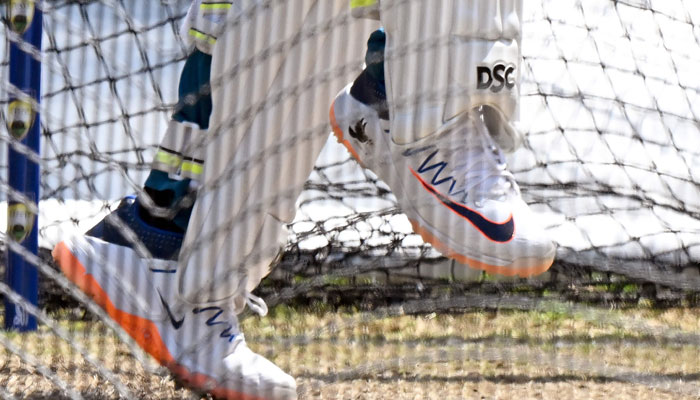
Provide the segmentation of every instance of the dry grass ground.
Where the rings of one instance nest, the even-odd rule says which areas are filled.
[[[642,309],[608,312],[634,322],[630,327],[597,322],[589,318],[554,312],[479,312],[388,317],[350,311],[330,312],[318,309],[302,311],[285,307],[275,307],[267,318],[250,317],[243,320],[243,330],[251,347],[297,377],[300,398],[307,399],[602,399],[691,399],[700,397],[700,349],[694,340],[678,340],[670,332],[692,335],[700,331],[700,310],[682,308],[663,310]],[[139,399],[177,399],[202,397],[176,385],[168,375],[148,372],[102,324],[95,322],[72,322],[63,324],[69,329],[74,342],[82,344]],[[5,338],[24,353],[31,355],[81,396],[93,399],[118,398],[117,391],[69,345],[49,332],[41,331],[35,334],[5,334]],[[18,398],[45,399],[67,398],[69,393],[59,388],[0,344],[0,397],[11,395]],[[656,329],[654,336],[639,329],[639,324]]]

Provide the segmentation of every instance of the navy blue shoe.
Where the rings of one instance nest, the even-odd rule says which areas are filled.
[[[154,258],[168,260],[176,260],[185,234],[174,226],[160,227],[145,221],[143,215],[146,211],[140,204],[136,197],[132,195],[124,198],[116,209],[110,215],[118,218],[133,231],[138,239],[148,250]],[[85,234],[100,239],[104,241],[123,246],[133,248],[133,242],[127,239],[117,225],[109,221],[110,217],[106,217]]]

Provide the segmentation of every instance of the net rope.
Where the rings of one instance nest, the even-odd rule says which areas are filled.
[[[639,331],[656,343],[677,342],[698,348],[698,336],[610,314],[598,305],[635,303],[649,295],[656,302],[684,300],[700,289],[700,74],[700,6],[693,0],[654,2],[642,0],[541,0],[526,3],[523,46],[521,126],[527,134],[524,146],[507,159],[526,201],[541,217],[558,246],[557,260],[550,273],[535,279],[497,279],[444,258],[415,234],[390,190],[373,172],[361,168],[332,137],[327,142],[305,187],[282,260],[258,291],[270,305],[318,300],[339,305],[359,305],[367,311],[301,337],[285,338],[291,342],[325,341],[327,332],[351,331],[366,322],[392,316],[476,310],[529,310],[582,316],[587,321]],[[1,31],[5,48],[0,59],[0,119],[5,120],[6,106],[17,89],[8,84],[9,40],[16,42],[42,61],[42,155],[37,155],[5,134],[0,136],[2,145],[10,144],[41,164],[42,174],[40,212],[42,246],[49,248],[69,232],[86,230],[114,207],[114,201],[130,193],[143,193],[142,185],[170,115],[176,105],[177,82],[187,51],[178,30],[190,1],[103,0],[99,1],[36,1],[44,13],[44,49],[31,49],[5,27]],[[0,332],[0,367],[16,361],[62,397],[77,398],[101,395],[138,399],[144,389],[123,382],[124,366],[100,351],[96,357],[89,346],[118,347],[146,375],[165,376],[165,370],[154,366],[131,339],[100,309],[57,271],[44,250],[42,257],[22,255],[41,270],[43,311],[24,302],[3,284],[0,291],[42,322],[42,336],[54,346],[68,345],[67,356],[56,357]],[[686,395],[700,395],[697,383],[677,383],[673,377],[606,365],[593,359],[567,358],[506,340],[491,344],[492,352],[472,343],[456,343],[403,357],[339,370],[328,380],[352,380],[390,370],[396,365],[457,360],[524,361],[634,383]],[[230,118],[230,122],[245,120],[249,114],[338,75],[353,76],[363,66],[361,58],[321,76],[313,76]],[[89,309],[88,321],[110,326],[110,331],[97,329],[92,339],[62,327],[55,311],[77,307]],[[320,31],[345,30],[352,19],[347,13],[309,28],[293,40],[312,40]],[[81,387],[76,378],[44,364],[63,362],[104,384],[102,393]],[[293,143],[280,143],[245,161],[252,164],[300,143],[328,126],[310,127]],[[634,293],[586,293],[581,289],[603,284],[620,287],[637,285]],[[0,151],[0,192],[5,202],[12,193],[6,180],[7,154]],[[0,398],[22,395],[5,388],[9,378],[0,378]],[[289,43],[280,43],[259,57],[285,51]],[[553,301],[541,300],[545,291],[556,291]],[[229,166],[229,176],[249,164]],[[4,248],[20,248],[3,236]],[[253,58],[240,68],[252,68],[260,58]],[[527,285],[528,295],[513,294]],[[415,46],[441,44],[428,41]]]

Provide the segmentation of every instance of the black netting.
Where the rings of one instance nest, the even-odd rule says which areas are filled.
[[[697,355],[697,338],[682,326],[661,327],[610,316],[594,306],[629,308],[650,304],[662,308],[696,304],[700,279],[700,9],[694,0],[658,2],[630,0],[526,0],[520,126],[527,134],[524,146],[507,159],[526,201],[538,214],[558,246],[555,264],[544,276],[529,279],[497,278],[444,258],[416,235],[389,188],[373,172],[363,169],[333,137],[329,139],[300,197],[297,216],[289,226],[290,238],[279,264],[256,292],[272,304],[361,309],[359,316],[341,316],[310,334],[285,337],[291,344],[325,342],[327,331],[361,328],[363,323],[408,314],[447,315],[478,310],[529,311],[581,316],[588,323],[615,327],[626,334],[638,328],[646,342],[631,345],[646,348],[678,339]],[[44,12],[44,43],[40,53],[43,65],[41,113],[42,130],[40,229],[41,258],[26,257],[42,267],[41,311],[42,336],[50,338],[58,356],[35,344],[18,343],[12,335],[0,335],[0,396],[23,396],[8,376],[19,373],[36,378],[36,394],[71,397],[76,390],[85,397],[150,396],[154,393],[173,398],[192,395],[180,387],[159,381],[164,373],[147,360],[124,332],[107,330],[110,319],[56,271],[47,250],[70,233],[83,232],[100,220],[126,194],[140,192],[151,162],[177,100],[178,80],[187,52],[179,31],[190,0],[37,1]],[[433,348],[414,354],[403,362],[446,364],[458,360],[530,362],[527,354],[541,364],[592,377],[669,391],[670,382],[679,376],[675,394],[696,395],[697,360],[685,362],[683,371],[651,372],[597,364],[591,356],[583,363],[522,348],[522,338],[486,344],[504,352],[491,354],[472,343],[438,354],[445,338],[428,341]],[[390,382],[397,367],[388,360],[386,365],[374,364],[323,376],[301,371],[307,396],[313,397],[320,382],[354,382],[382,371]],[[0,69],[0,104],[4,111],[15,89],[8,84],[9,40],[17,40],[5,27]],[[294,40],[314,40],[314,33],[332,31],[347,35],[353,20],[346,13]],[[354,77],[364,60],[358,59],[327,75]],[[7,155],[1,152],[2,200],[7,201]],[[281,102],[315,81],[311,78],[273,101]],[[89,375],[110,389],[100,390],[78,382]],[[64,362],[81,377],[51,367]],[[376,343],[359,333],[343,340]],[[262,58],[287,50],[283,43]],[[271,349],[281,344],[260,334]],[[588,327],[587,345],[598,336]],[[89,357],[90,351],[102,347],[96,360]],[[12,296],[8,287],[0,286],[2,296]],[[269,151],[285,152],[284,144]]]

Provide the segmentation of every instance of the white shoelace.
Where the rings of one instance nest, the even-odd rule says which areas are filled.
[[[267,315],[268,311],[268,307],[263,299],[250,293],[246,288],[248,280],[248,276],[243,276],[239,281],[238,287],[236,292],[233,296],[233,310],[236,315],[242,313],[246,305],[254,312],[263,317]]]
[[[460,176],[462,187],[454,190],[456,192],[464,192],[463,199],[465,203],[469,198],[478,205],[486,199],[504,200],[509,194],[520,195],[519,189],[514,177],[508,170],[503,152],[496,144],[484,124],[482,110],[476,109],[469,113],[469,125],[475,128],[466,138],[459,138],[457,146],[453,147],[448,151],[461,153],[458,158],[462,163],[457,165],[450,171],[444,171],[456,178]],[[449,146],[456,143],[445,143]]]
[[[246,302],[245,302],[252,311],[256,313],[262,317],[266,316],[268,312],[268,308],[266,304],[263,299],[254,295],[250,293],[247,293],[246,298]]]

